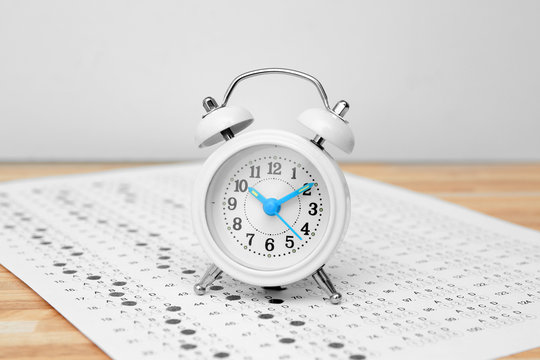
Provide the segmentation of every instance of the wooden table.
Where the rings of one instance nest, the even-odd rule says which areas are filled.
[[[498,165],[392,165],[370,164],[343,164],[342,168],[346,171],[400,186],[416,191],[429,194],[466,207],[540,231],[540,164]],[[26,285],[0,265],[0,359],[39,359],[51,358],[60,359],[105,359],[106,355]],[[140,166],[146,164],[0,164],[0,181],[4,181],[43,176],[91,172],[126,167]],[[540,348],[508,357],[512,359],[540,359]]]

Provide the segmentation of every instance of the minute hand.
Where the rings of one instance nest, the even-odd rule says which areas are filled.
[[[278,200],[278,205],[282,204],[287,201],[299,195],[308,190],[315,185],[313,184],[315,183],[307,183],[302,187],[294,191]]]

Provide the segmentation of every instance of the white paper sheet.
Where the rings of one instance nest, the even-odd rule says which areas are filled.
[[[225,275],[203,297],[192,294],[192,286],[205,271],[208,260],[192,234],[190,220],[190,188],[198,169],[197,164],[133,169],[91,175],[71,176],[11,183],[0,186],[0,262],[30,286],[111,357],[119,359],[214,358],[255,359],[324,359],[328,358],[373,359],[471,359],[492,358],[540,346],[540,233],[473,212],[432,198],[355,176],[348,176],[352,199],[352,221],[346,240],[325,268],[344,297],[343,305],[335,306],[322,300],[323,292],[308,278],[281,291],[265,289],[240,283]]]

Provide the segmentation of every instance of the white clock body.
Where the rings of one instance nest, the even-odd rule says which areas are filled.
[[[273,130],[260,130],[239,135],[225,143],[207,159],[197,179],[193,196],[193,219],[194,229],[204,249],[216,266],[234,278],[250,284],[261,286],[276,286],[289,284],[309,276],[322,267],[335,250],[345,235],[350,217],[350,201],[348,187],[342,172],[333,158],[306,138],[288,132]],[[266,214],[261,198],[278,200],[306,186],[311,187],[279,205],[278,216]]]

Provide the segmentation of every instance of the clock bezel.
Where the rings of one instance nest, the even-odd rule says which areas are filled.
[[[297,281],[309,276],[322,266],[333,253],[344,237],[347,229],[350,217],[350,198],[347,184],[343,174],[332,157],[307,139],[292,133],[278,130],[260,130],[242,134],[228,141],[224,144],[207,159],[199,174],[194,188],[192,205],[193,209],[192,213],[194,230],[203,248],[214,264],[226,273],[234,278],[249,284],[260,286],[273,286],[286,285]],[[254,146],[267,144],[286,147],[303,155],[317,168],[321,175],[322,179],[328,187],[331,214],[323,237],[312,251],[297,263],[291,266],[275,270],[264,270],[251,268],[237,262],[219,247],[211,234],[206,217],[206,203],[207,193],[212,180],[220,167],[232,156],[244,149]]]

